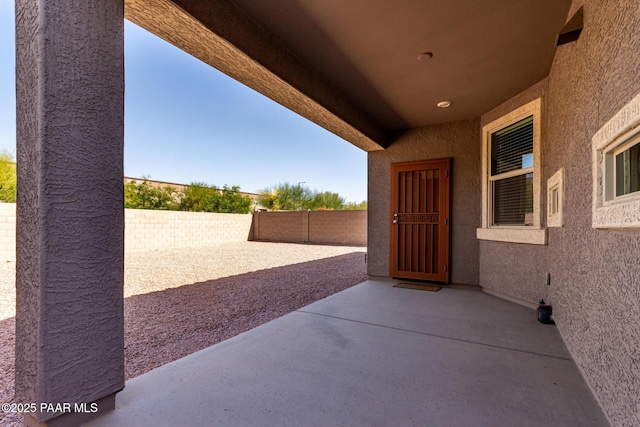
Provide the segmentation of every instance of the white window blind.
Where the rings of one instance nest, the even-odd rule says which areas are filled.
[[[510,225],[533,226],[533,115],[491,134],[491,159],[490,182],[492,206],[491,221],[493,226]]]

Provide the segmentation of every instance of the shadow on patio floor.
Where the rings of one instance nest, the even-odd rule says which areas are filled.
[[[361,252],[332,257],[247,273],[125,298],[125,360],[126,378],[128,379],[207,347],[366,280],[364,257]]]
[[[442,289],[439,293],[393,288],[394,280],[365,282],[131,380],[117,397],[117,409],[87,425],[101,427],[197,425],[237,426],[269,425],[280,426],[507,426],[608,426],[607,421],[567,351],[555,326],[537,323],[535,311],[480,292],[460,289]]]
[[[361,282],[367,279],[363,252],[347,254],[211,280],[125,298],[125,377],[130,379],[165,364],[210,346]],[[14,384],[15,318],[0,320],[1,336],[7,339],[0,344],[0,403],[10,403],[14,401]],[[0,426],[21,426],[21,415],[0,413]]]

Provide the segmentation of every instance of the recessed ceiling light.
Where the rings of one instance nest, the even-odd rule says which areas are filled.
[[[420,54],[419,54],[417,58],[420,61],[427,61],[433,57],[433,53],[431,52],[424,52]]]
[[[440,108],[447,108],[451,106],[452,102],[450,101],[442,101],[437,104],[437,106]]]

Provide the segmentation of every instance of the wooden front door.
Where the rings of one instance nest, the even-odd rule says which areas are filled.
[[[450,204],[450,172],[451,158],[443,159],[391,164],[391,200],[390,225],[391,229],[390,244],[390,276],[395,277],[434,281],[449,283]]]

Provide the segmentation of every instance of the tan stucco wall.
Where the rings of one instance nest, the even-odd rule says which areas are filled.
[[[640,92],[640,38],[637,31],[640,26],[640,9],[636,0],[609,1],[586,0],[574,2],[571,14],[584,4],[584,29],[578,41],[559,47],[543,94],[543,191],[546,195],[546,180],[564,167],[565,191],[564,228],[548,228],[548,246],[537,246],[490,242],[480,242],[480,285],[533,302],[545,293],[544,276],[548,270],[551,274],[548,300],[553,306],[554,318],[571,353],[614,426],[640,426],[640,358],[640,230],[619,231],[597,230],[591,227],[592,199],[591,139],[596,132],[622,107]],[[481,119],[485,122],[536,95],[540,88],[533,88]]]
[[[534,307],[542,296],[544,297],[547,268],[546,257],[547,253],[546,246],[523,244],[512,244],[483,240],[479,240],[480,254],[480,283],[486,291]],[[482,116],[481,121],[482,127],[519,107],[538,98],[542,98],[542,120],[541,127],[543,143],[542,155],[543,161],[546,156],[544,148],[546,137],[546,100],[545,96],[549,82],[545,79],[527,90]],[[546,213],[546,192],[542,198],[542,211]],[[542,177],[543,191],[546,191],[546,178]],[[542,215],[542,224],[546,224],[546,215]],[[522,259],[531,261],[523,264]],[[479,139],[477,144],[481,145],[483,141]]]
[[[368,242],[368,274],[375,276],[389,276],[390,191],[390,163],[452,157],[452,211],[451,228],[452,232],[451,279],[453,283],[478,284],[478,244],[475,238],[476,227],[480,224],[480,167],[480,120],[475,120],[424,127],[412,130],[399,137],[387,150],[368,153],[368,197],[369,219]]]
[[[350,211],[293,211],[255,212],[254,216],[252,240],[257,240],[300,243],[333,244],[363,246],[367,244],[367,211],[356,210]]]

